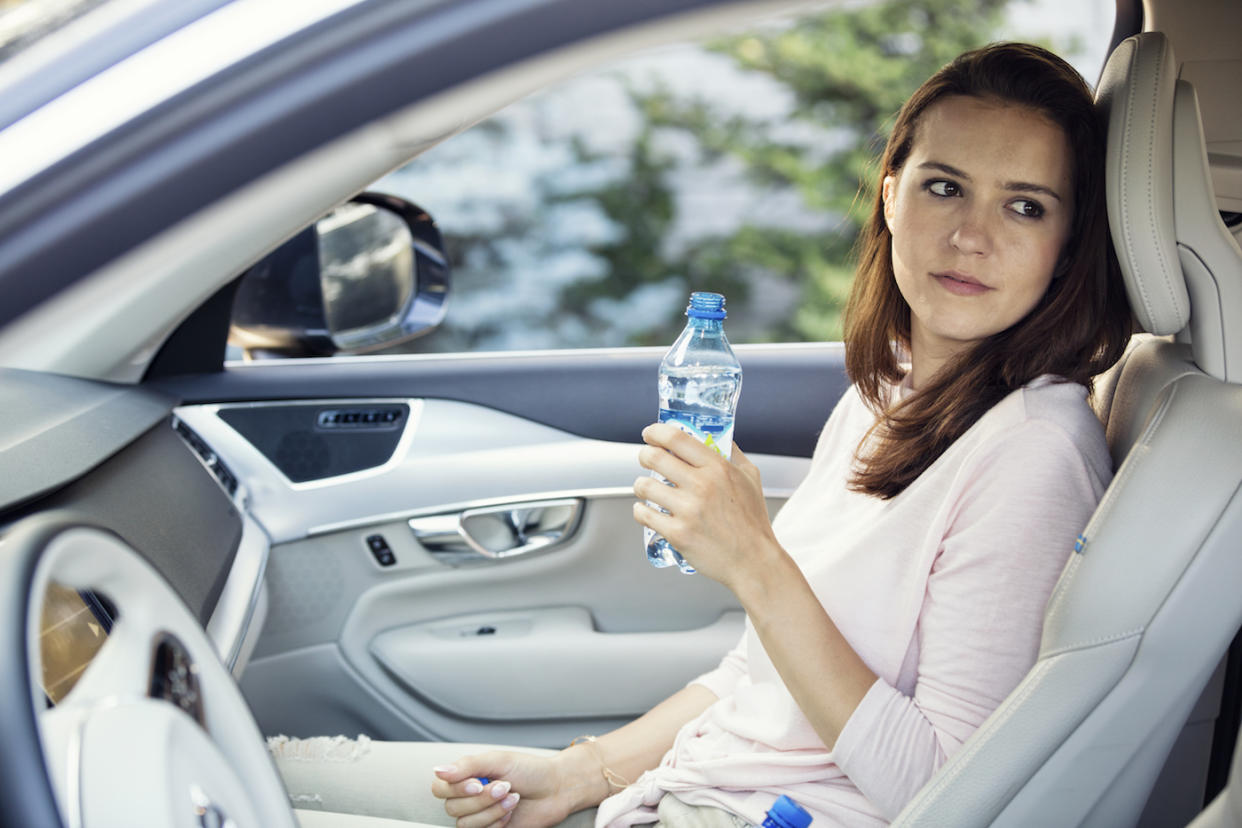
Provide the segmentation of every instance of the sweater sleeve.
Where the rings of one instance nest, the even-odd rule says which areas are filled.
[[[1027,420],[982,444],[963,469],[919,613],[917,677],[912,698],[878,679],[846,723],[833,749],[834,762],[890,821],[945,761],[1018,684],[1037,658],[1045,605],[1079,535],[1105,488],[1066,432],[1044,420]]]

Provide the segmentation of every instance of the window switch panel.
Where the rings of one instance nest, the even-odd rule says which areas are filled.
[[[385,538],[380,534],[371,535],[366,538],[366,543],[372,554],[379,565],[384,567],[393,566],[396,562],[396,558]]]

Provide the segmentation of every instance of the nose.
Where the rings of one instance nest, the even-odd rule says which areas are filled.
[[[992,242],[991,233],[987,217],[978,210],[974,209],[964,209],[958,216],[959,220],[952,230],[949,241],[954,248],[963,253],[970,255],[983,255],[990,251]]]

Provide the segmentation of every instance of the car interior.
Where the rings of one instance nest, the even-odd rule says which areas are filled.
[[[743,612],[723,586],[649,568],[630,515],[637,435],[656,409],[654,374],[662,348],[223,361],[242,276],[265,277],[308,227],[391,169],[542,83],[643,45],[706,34],[753,15],[763,3],[590,4],[567,24],[564,3],[466,3],[363,14],[367,2],[309,5],[305,15],[353,14],[331,31],[315,19],[282,59],[306,67],[337,60],[336,86],[304,100],[273,71],[262,83],[225,72],[207,105],[169,98],[166,119],[139,122],[110,149],[117,172],[50,167],[0,200],[0,279],[14,298],[0,328],[0,606],[7,615],[1,686],[0,730],[8,734],[0,786],[5,817],[18,825],[165,825],[177,813],[206,824],[281,826],[332,823],[291,805],[263,737],[320,735],[555,748],[625,723],[715,664],[742,631]],[[1117,475],[1072,553],[1048,606],[1039,658],[1023,682],[899,815],[894,825],[1242,826],[1242,764],[1234,751],[1242,720],[1242,388],[1242,112],[1235,89],[1242,62],[1242,6],[1222,0],[1118,0],[1113,49],[1096,88],[1108,132],[1107,200],[1113,240],[1140,333],[1121,362],[1097,381],[1095,399]],[[803,476],[823,417],[847,386],[841,344],[738,346],[746,376],[738,438],[762,472],[770,510],[777,510]],[[430,221],[409,203],[366,196],[408,226],[420,325],[442,317],[447,261]],[[181,49],[215,42],[248,12],[224,7],[186,27]],[[108,241],[74,247],[50,223],[78,210]],[[355,120],[297,130],[305,113],[331,106]],[[258,320],[255,343],[282,342],[278,323]],[[263,103],[260,127],[244,132],[238,119]],[[11,71],[37,72],[48,55],[37,54]],[[159,163],[192,172],[155,179]],[[799,405],[770,404],[796,386]]]

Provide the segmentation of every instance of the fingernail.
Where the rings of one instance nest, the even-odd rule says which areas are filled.
[[[502,807],[506,810],[512,810],[518,803],[520,796],[518,793],[512,793],[502,801]]]
[[[511,785],[508,781],[501,781],[494,784],[491,789],[491,796],[495,799],[499,799],[510,791]]]
[[[457,767],[451,764],[449,765],[433,766],[433,772],[439,774],[452,774],[457,771]]]
[[[466,793],[471,795],[481,793],[483,789],[483,785],[476,779],[471,779],[466,784],[464,788],[465,792]]]

